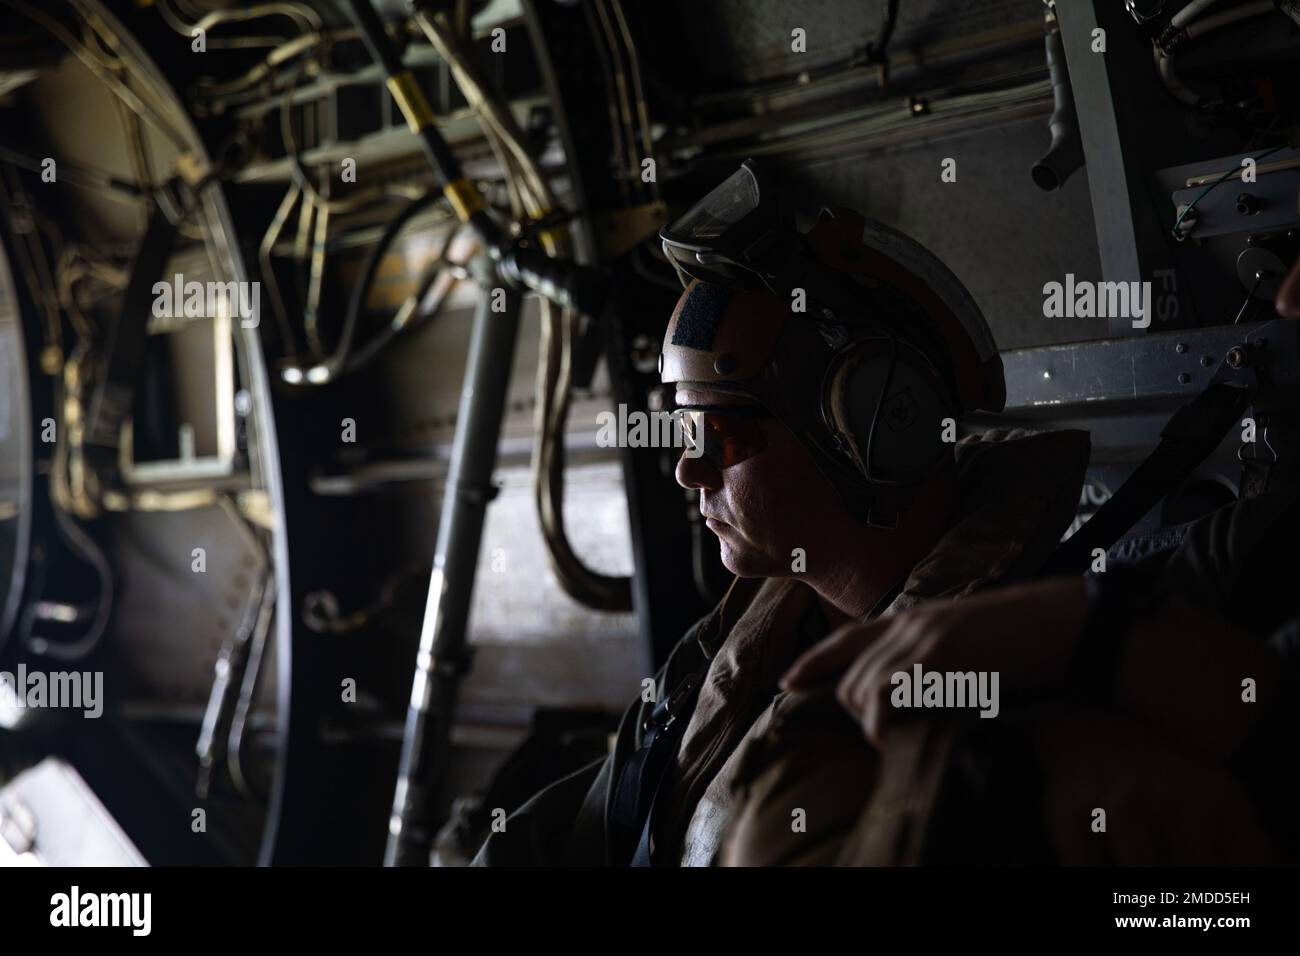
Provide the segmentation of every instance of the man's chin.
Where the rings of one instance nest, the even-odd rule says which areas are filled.
[[[721,564],[732,574],[744,578],[772,577],[775,573],[772,560],[742,544],[737,544],[730,540],[728,536],[719,536]]]

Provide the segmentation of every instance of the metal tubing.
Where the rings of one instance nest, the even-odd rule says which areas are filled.
[[[468,668],[467,625],[486,509],[496,490],[491,481],[496,462],[501,424],[516,344],[521,297],[514,289],[485,287],[475,313],[445,492],[443,498],[432,572],[406,724],[385,858],[385,866],[427,866],[436,824],[435,802],[445,760],[460,680]]]

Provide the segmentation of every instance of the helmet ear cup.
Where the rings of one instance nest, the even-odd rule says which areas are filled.
[[[951,445],[943,441],[943,419],[954,417],[953,404],[940,374],[922,351],[904,339],[882,336],[858,341],[838,355],[827,370],[823,386],[823,410],[828,423],[865,478],[878,484],[916,484],[936,473],[952,457]]]

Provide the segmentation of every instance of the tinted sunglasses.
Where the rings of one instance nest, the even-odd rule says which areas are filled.
[[[724,470],[755,456],[767,448],[767,438],[761,421],[775,417],[771,412],[759,406],[740,405],[736,406],[690,406],[678,408],[675,412],[679,419],[687,442],[686,456],[705,458],[719,470]]]

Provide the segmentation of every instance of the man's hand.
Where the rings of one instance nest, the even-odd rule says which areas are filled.
[[[889,703],[892,675],[920,663],[926,671],[997,671],[1002,689],[1030,690],[1060,682],[1078,642],[1088,606],[1083,579],[1065,578],[1016,586],[957,601],[926,603],[884,620],[845,626],[802,656],[783,677],[780,685],[787,690],[801,690],[838,679],[837,698],[877,746],[898,712]]]

